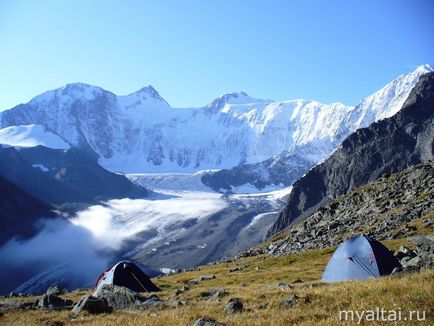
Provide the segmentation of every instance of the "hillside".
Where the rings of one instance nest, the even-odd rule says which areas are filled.
[[[299,217],[308,214],[310,210],[323,203],[380,177],[384,174],[398,172],[403,170],[410,166],[431,160],[433,155],[434,115],[434,73],[427,73],[421,77],[410,93],[401,110],[391,118],[385,119],[357,131],[348,137],[336,151],[324,162],[316,166],[294,184],[286,206],[273,226],[266,235],[270,237],[284,230]]]
[[[293,229],[298,231],[280,235],[270,242],[223,262],[198,267],[173,275],[152,279],[163,290],[157,294],[163,303],[156,308],[130,311],[116,311],[109,314],[91,315],[85,313],[75,316],[70,310],[36,309],[33,303],[39,298],[17,296],[0,299],[0,322],[10,325],[29,324],[65,325],[74,324],[99,325],[125,324],[134,325],[193,325],[195,320],[203,316],[211,318],[228,325],[335,325],[341,310],[372,310],[378,307],[388,310],[399,309],[406,318],[410,311],[419,311],[421,318],[424,310],[427,324],[433,324],[434,286],[432,280],[434,276],[432,265],[432,236],[424,238],[413,236],[433,233],[433,165],[426,164],[410,168],[400,173],[389,175],[340,197],[306,219],[302,224]],[[335,248],[344,238],[362,231],[373,234],[380,239],[394,239],[382,241],[390,249],[399,249],[401,253],[407,250],[400,247],[419,248],[431,241],[419,257],[428,257],[427,265],[417,272],[361,281],[352,281],[340,283],[320,283],[322,273]],[[282,250],[293,244],[297,233],[309,238],[303,253],[296,250]],[[231,300],[239,300],[243,305],[243,313],[225,314],[225,308]],[[92,290],[78,290],[60,296],[77,303],[83,295],[90,295]],[[321,243],[321,232],[330,235],[331,242]],[[403,320],[396,325],[417,325],[417,321]],[[320,213],[327,218],[315,224]],[[308,249],[321,247],[325,249]],[[144,298],[150,295],[143,293]]]
[[[164,307],[138,311],[117,311],[110,314],[72,316],[69,310],[54,311],[9,309],[0,314],[0,322],[9,325],[76,325],[153,325],[158,326],[193,325],[194,321],[203,315],[229,325],[335,325],[339,310],[366,310],[382,307],[387,310],[401,308],[404,317],[411,310],[426,311],[427,325],[434,322],[432,314],[434,286],[432,281],[434,274],[433,269],[418,273],[376,279],[330,284],[318,283],[333,248],[280,257],[259,256],[210,266],[204,266],[188,272],[153,280],[162,290],[158,295],[165,303]],[[231,298],[238,298],[243,304],[245,311],[241,313],[228,315],[224,313],[224,308]],[[13,305],[12,302],[27,302],[36,300],[36,297],[0,298],[0,305],[4,307]],[[85,294],[91,294],[91,291],[78,290],[61,296],[76,302]],[[215,279],[201,281],[197,284],[184,284],[189,281],[204,275],[215,275]],[[384,242],[390,247],[397,248],[401,243],[408,244],[405,240]],[[405,321],[396,325],[415,325],[418,323]]]
[[[376,181],[367,184],[324,204],[285,231],[277,235],[264,245],[238,255],[247,256],[261,254],[283,255],[313,249],[322,249],[339,244],[342,240],[357,234],[368,234],[379,240],[390,240],[417,234],[426,234],[434,232],[434,162],[411,167],[399,173],[385,175]]]
[[[100,200],[129,197],[134,198],[145,197],[148,193],[146,189],[131,182],[124,176],[107,171],[82,152],[76,148],[62,149],[54,149],[38,145],[34,147],[0,147],[0,175],[42,201],[55,205],[74,203],[94,203]]]

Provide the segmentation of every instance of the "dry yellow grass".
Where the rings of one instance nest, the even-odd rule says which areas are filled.
[[[154,280],[163,290],[159,295],[167,302],[167,307],[157,310],[149,310],[138,312],[118,312],[100,315],[84,315],[72,320],[68,311],[56,312],[32,311],[9,311],[0,318],[0,325],[54,325],[63,323],[69,325],[191,325],[199,316],[207,316],[229,325],[338,325],[338,310],[370,310],[380,307],[388,310],[401,308],[403,312],[410,310],[426,311],[426,325],[434,325],[433,309],[434,305],[434,269],[409,275],[333,284],[324,284],[319,281],[334,248],[330,248],[280,257],[256,256],[233,262],[201,267],[200,270],[169,276]],[[222,311],[228,300],[234,297],[241,299],[246,311],[240,314],[228,316]],[[214,274],[217,278],[189,286],[190,290],[175,297],[175,291],[183,286],[186,281],[207,274]],[[202,298],[201,293],[212,289],[224,289],[229,292],[228,296],[212,301]],[[291,294],[302,296],[298,304],[291,308],[282,302]],[[395,248],[402,244],[409,245],[406,240],[385,241],[389,248]],[[65,296],[76,301],[87,292],[73,292]],[[277,286],[280,281],[294,286],[288,290],[281,290]],[[237,266],[243,267],[241,271],[229,273],[229,269]],[[174,306],[177,301],[186,301],[185,306],[179,307]],[[397,325],[412,325],[411,321],[403,321]],[[291,284],[298,277],[303,282]],[[30,300],[26,298],[19,300]]]

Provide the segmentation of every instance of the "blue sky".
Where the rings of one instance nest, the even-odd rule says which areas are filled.
[[[341,101],[347,104],[354,104],[395,77],[425,63],[434,64],[434,0],[330,0],[326,1],[244,0],[159,0],[152,1],[68,0],[0,0],[0,111],[22,102],[26,102],[39,93],[78,81],[100,86],[121,95],[131,93],[151,83],[173,107],[202,106],[223,93],[244,90],[251,96],[277,100],[305,98],[327,102]]]

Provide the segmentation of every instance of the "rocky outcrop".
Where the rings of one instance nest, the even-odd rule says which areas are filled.
[[[360,129],[346,139],[338,150],[324,162],[311,170],[302,178],[295,182],[286,206],[273,226],[268,232],[267,236],[270,237],[284,230],[297,219],[308,214],[310,210],[323,203],[335,198],[369,182],[373,181],[385,174],[399,172],[411,166],[430,160],[433,154],[434,114],[434,73],[429,73],[422,76],[411,92],[400,111],[393,117],[377,122],[366,128]]]
[[[417,236],[409,238],[409,239],[416,247],[415,251],[404,246],[401,246],[394,254],[397,259],[399,259],[402,268],[398,268],[392,273],[405,273],[419,271],[429,268],[434,266],[434,234],[426,236]]]
[[[290,152],[286,151],[276,156],[261,162],[253,164],[246,164],[240,165],[231,169],[224,169],[214,172],[204,174],[201,178],[202,183],[216,191],[231,193],[234,188],[248,184],[253,186],[258,189],[261,190],[268,186],[289,186],[315,165],[315,161],[307,159],[305,154],[306,150],[302,147],[298,147]],[[327,149],[329,153],[333,149]],[[309,146],[305,146],[307,149]]]
[[[98,299],[103,299],[107,300],[109,306],[113,308],[113,310],[141,310],[149,308],[157,308],[163,306],[164,302],[156,295],[152,295],[145,297],[142,296],[138,293],[128,289],[124,287],[113,285],[104,285],[101,287],[99,287],[93,296]]]
[[[283,255],[313,249],[320,249],[337,245],[345,239],[356,234],[368,234],[374,238],[380,240],[392,239],[410,236],[420,231],[427,232],[434,232],[434,163],[415,166],[399,173],[384,176],[374,182],[367,184],[333,200],[317,209],[298,223],[292,226],[287,232],[277,236],[267,246],[257,247],[239,254],[235,257],[239,258],[262,254]]]

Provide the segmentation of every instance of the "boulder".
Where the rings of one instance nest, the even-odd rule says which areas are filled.
[[[113,308],[109,306],[107,300],[103,298],[97,298],[90,296],[84,296],[78,303],[73,306],[72,312],[76,315],[80,314],[83,310],[91,314],[110,313],[113,311]]]
[[[157,308],[163,306],[164,302],[156,295],[151,295],[146,297],[142,296],[138,293],[124,287],[113,285],[104,285],[97,289],[93,296],[100,299],[106,299],[109,305],[115,310],[141,310],[151,308]]]
[[[44,294],[39,298],[38,307],[42,309],[51,310],[55,310],[68,309],[72,307],[73,305],[73,301],[68,299],[63,299],[56,295],[50,295]]]
[[[226,314],[232,314],[239,313],[243,312],[244,308],[243,305],[239,299],[233,298],[232,298],[225,307],[224,310]]]
[[[214,275],[204,275],[199,277],[198,281],[201,281],[214,279],[217,277]]]

